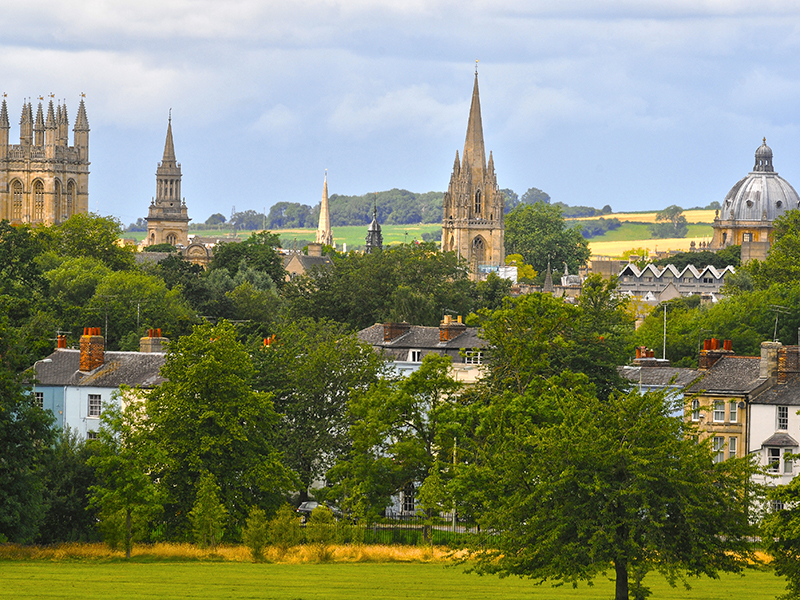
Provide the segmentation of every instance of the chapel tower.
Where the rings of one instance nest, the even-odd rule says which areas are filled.
[[[181,196],[181,166],[176,160],[174,147],[170,113],[163,157],[157,168],[156,176],[157,182],[157,195],[151,202],[147,219],[148,231],[147,245],[153,245],[168,243],[174,246],[188,246],[188,225],[190,220],[188,216],[185,200]]]
[[[326,169],[320,209],[318,228],[316,235],[316,243],[333,246],[333,238],[331,229],[329,209],[328,189],[327,184],[327,171]]]
[[[14,224],[59,224],[77,213],[88,214],[88,186],[89,164],[88,155],[89,127],[84,101],[81,97],[73,132],[75,145],[69,146],[69,125],[66,103],[59,102],[54,106],[52,94],[45,114],[41,97],[34,120],[31,102],[23,102],[20,124],[20,144],[9,144],[10,125],[6,100],[0,104],[0,219],[7,219]]]
[[[448,190],[443,197],[443,216],[442,251],[453,251],[468,261],[472,279],[480,279],[504,264],[505,255],[504,242],[504,197],[497,184],[492,154],[490,153],[487,165],[484,145],[477,72],[476,68],[472,98],[465,144],[461,161],[457,150]]]

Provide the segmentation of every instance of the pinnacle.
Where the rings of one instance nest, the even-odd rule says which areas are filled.
[[[486,167],[486,163],[479,96],[478,77],[476,72],[470,110],[466,139],[464,149],[464,159],[466,163],[468,153],[469,155],[469,163],[473,170],[477,172],[482,172]]]
[[[78,114],[76,118],[74,129],[76,131],[89,131],[89,125],[88,120],[86,115],[85,104],[83,98],[82,98],[79,105]]]
[[[44,123],[43,110],[41,102],[38,105],[36,118],[34,130],[40,130],[44,129]]]
[[[6,129],[10,128],[9,118],[8,117],[7,104],[4,98],[0,107],[0,128],[4,128]]]
[[[54,111],[54,107],[52,99],[49,102],[47,115],[47,119],[45,125],[46,128],[51,129],[55,129],[56,125],[56,121]]]
[[[168,126],[162,163],[164,166],[168,165],[173,166],[176,161],[173,138],[171,123],[171,116],[168,123]]]

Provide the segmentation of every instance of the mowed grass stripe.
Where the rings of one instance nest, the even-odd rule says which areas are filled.
[[[211,598],[289,600],[348,600],[364,598],[379,600],[470,600],[561,599],[606,600],[614,596],[613,582],[601,576],[592,587],[582,584],[576,590],[569,586],[554,588],[548,585],[538,586],[527,580],[463,574],[463,567],[447,567],[440,564],[305,564],[298,565],[237,563],[139,563],[87,561],[83,562],[3,561],[0,565],[0,598],[33,599],[176,599]],[[693,589],[671,588],[659,575],[651,574],[647,579],[655,599],[730,600],[771,600],[784,591],[784,581],[774,576],[771,571],[752,569],[743,576],[723,574],[719,580],[704,578],[690,581]]]

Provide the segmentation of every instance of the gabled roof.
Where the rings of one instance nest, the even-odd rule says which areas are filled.
[[[735,268],[729,265],[720,270],[713,266],[709,265],[699,270],[693,265],[687,265],[681,272],[675,266],[670,264],[661,269],[652,263],[648,263],[641,271],[635,263],[628,263],[620,272],[619,276],[628,275],[632,275],[636,277],[640,277],[644,275],[660,278],[665,273],[669,273],[676,277],[684,277],[690,275],[697,279],[701,279],[709,274],[716,279],[720,279],[729,273],[735,273]]]
[[[783,383],[777,383],[753,399],[751,404],[784,405],[791,405],[800,406],[800,376],[795,375],[790,377]]]
[[[486,342],[478,336],[478,328],[468,327],[459,335],[448,341],[440,342],[440,327],[420,326],[411,326],[408,332],[389,341],[384,341],[384,325],[379,323],[358,332],[358,339],[377,348],[396,349],[434,349],[438,350],[447,349],[453,349],[480,348],[486,346]]]
[[[727,394],[745,394],[753,391],[766,380],[759,379],[760,363],[760,357],[725,356],[720,359],[709,369],[705,373],[702,379],[688,387],[686,391],[690,393]]]
[[[762,447],[770,446],[787,447],[796,447],[800,444],[787,433],[779,432],[773,435],[762,443]]]
[[[89,373],[79,372],[80,351],[73,349],[58,349],[47,357],[51,363],[37,363],[36,368],[37,386],[77,386],[111,388],[119,388],[122,384],[134,387],[138,386],[147,388],[156,386],[165,380],[159,372],[165,361],[165,353],[153,353],[106,351],[104,364]]]

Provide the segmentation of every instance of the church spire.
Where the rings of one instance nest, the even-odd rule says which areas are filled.
[[[174,167],[176,162],[171,121],[171,108],[170,111],[164,151],[162,161],[163,166]]]
[[[468,124],[463,156],[465,161],[468,161],[470,167],[473,174],[479,178],[485,169],[486,163],[479,94],[478,79],[477,70],[476,70]]]
[[[316,236],[316,242],[327,245],[333,246],[333,239],[331,230],[329,208],[328,190],[327,181],[327,169],[325,174],[322,198],[321,202],[318,228]]]

